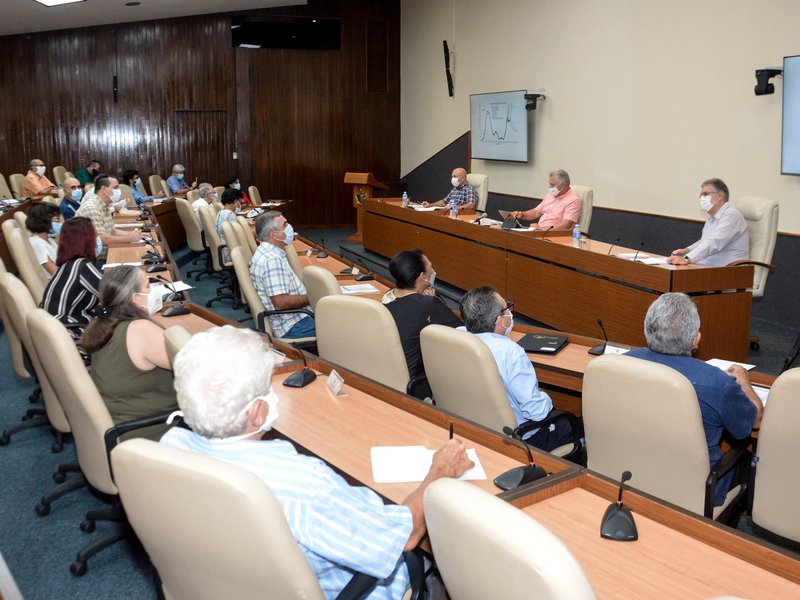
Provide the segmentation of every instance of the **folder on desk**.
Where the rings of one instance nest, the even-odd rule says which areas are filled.
[[[527,353],[537,353],[553,355],[557,354],[562,349],[567,345],[568,340],[566,336],[560,336],[532,333],[527,334],[517,342]]]

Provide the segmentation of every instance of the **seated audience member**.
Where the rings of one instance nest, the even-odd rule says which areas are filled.
[[[57,270],[45,287],[41,307],[62,322],[78,345],[84,330],[92,319],[92,312],[99,302],[99,286],[103,275],[95,264],[98,249],[97,245],[98,239],[90,219],[76,217],[65,222],[61,230],[56,261]]]
[[[82,348],[91,355],[92,366],[91,376],[110,413],[115,424],[130,420],[164,413],[177,408],[173,378],[162,329],[147,317],[158,308],[160,297],[160,288],[151,289],[145,272],[133,266],[119,266],[105,271],[99,287],[100,301],[94,312],[96,316],[85,329],[80,343]],[[135,431],[130,437],[146,437],[157,440],[166,430],[166,424]]]
[[[394,300],[385,304],[396,323],[405,355],[411,381],[423,378],[419,383],[412,387],[412,395],[421,399],[431,396],[430,386],[426,380],[420,345],[420,334],[423,328],[429,324],[437,324],[455,327],[462,325],[461,321],[436,294],[433,285],[436,275],[429,260],[420,249],[401,251],[391,259],[389,269],[397,287],[393,292]]]
[[[173,196],[181,198],[185,198],[188,192],[197,188],[198,184],[198,180],[197,176],[190,186],[185,180],[185,167],[180,164],[175,164],[172,169],[172,174],[167,180],[167,186]]]
[[[45,175],[46,167],[40,159],[32,159],[29,164],[29,168],[21,188],[21,192],[22,198],[31,198],[35,200],[39,200],[47,196],[57,197],[58,193],[58,189]]]
[[[62,182],[62,187],[64,191],[64,195],[60,202],[59,208],[62,216],[65,221],[74,217],[77,210],[80,207],[83,196],[83,189],[79,182],[76,178],[67,178]]]
[[[240,180],[238,174],[229,178],[224,184],[225,189],[233,189],[238,190],[242,192],[242,204],[249,206],[253,204],[247,195],[242,189]]]
[[[666,293],[653,302],[646,314],[644,326],[648,347],[632,350],[626,355],[663,364],[681,373],[691,382],[696,392],[708,445],[710,464],[715,465],[723,455],[719,445],[722,434],[725,429],[736,439],[743,439],[750,435],[752,429],[760,426],[763,410],[763,404],[750,384],[748,372],[739,365],[732,365],[727,372],[690,356],[700,343],[700,319],[695,305],[687,295],[680,293]],[[714,504],[721,507],[728,490],[739,482],[734,480],[746,474],[729,472],[717,482]]]
[[[558,230],[570,229],[577,223],[581,213],[581,199],[570,187],[570,177],[566,171],[560,169],[549,173],[549,188],[541,203],[535,208],[525,211],[512,211],[512,217],[529,221],[538,221],[537,228],[543,230],[553,229]]]
[[[58,247],[54,239],[59,235],[61,225],[59,208],[49,203],[39,202],[29,208],[26,224],[27,229],[33,234],[28,238],[37,260],[48,280],[56,270],[56,260]]]
[[[93,182],[96,177],[102,173],[102,165],[97,159],[91,159],[87,165],[77,170],[74,175],[76,179],[80,182],[81,186],[85,186],[88,184]]]
[[[508,337],[513,327],[512,303],[508,303],[491,287],[485,286],[472,289],[464,296],[460,304],[461,312],[467,331],[477,335],[489,348],[497,364],[509,402],[518,424],[545,419],[553,409],[551,398],[540,389],[534,368],[524,349]],[[570,425],[564,418],[552,424],[529,433],[525,439],[527,443],[547,451],[572,442],[573,435]]]
[[[80,207],[76,212],[76,216],[86,217],[91,220],[96,232],[103,244],[107,246],[112,243],[129,243],[136,242],[142,238],[141,233],[122,230],[115,227],[109,208],[115,202],[120,202],[121,194],[117,178],[101,175],[96,178],[93,196],[83,200]]]
[[[217,194],[213,186],[209,183],[201,183],[198,188],[199,198],[192,203],[192,207],[196,214],[199,222],[199,207],[207,207],[213,203],[213,202],[218,200]]]
[[[223,191],[221,202],[223,208],[217,213],[215,225],[217,233],[220,239],[221,243],[227,245],[223,249],[223,256],[225,263],[231,260],[222,225],[225,221],[232,222],[236,222],[239,213],[241,209],[241,191],[230,188]]]
[[[432,203],[424,202],[422,203],[424,207],[433,206],[442,206],[455,207],[458,211],[472,209],[476,207],[478,200],[478,196],[476,191],[467,181],[467,174],[465,169],[461,168],[455,168],[451,175],[451,183],[453,188],[444,199]]]
[[[339,594],[356,571],[378,578],[377,585],[368,598],[401,599],[410,584],[402,553],[416,547],[426,531],[422,499],[423,493],[429,484],[443,477],[457,477],[473,466],[460,440],[450,440],[435,454],[428,475],[401,505],[385,504],[377,494],[365,487],[352,486],[320,459],[298,453],[290,442],[282,439],[261,440],[279,416],[279,399],[271,384],[274,359],[263,338],[253,331],[226,326],[195,334],[175,358],[175,388],[185,422],[192,429],[174,428],[161,438],[162,444],[202,454],[240,466],[262,480],[276,497],[297,542],[312,568],[326,597],[333,598]],[[240,368],[212,370],[207,368],[208,356],[223,355]]]
[[[289,265],[284,248],[292,243],[294,236],[293,228],[279,211],[268,211],[260,215],[256,220],[256,231],[260,243],[250,263],[250,275],[259,297],[267,310],[310,309],[306,288]],[[269,315],[270,324],[275,336],[282,338],[296,338],[311,337],[316,335],[314,318],[302,312],[293,313]]]
[[[702,182],[699,200],[701,210],[709,215],[699,240],[687,247],[674,250],[668,259],[668,263],[677,265],[693,263],[714,266],[724,266],[736,260],[747,260],[749,256],[749,236],[746,222],[742,214],[734,207],[729,204],[729,189],[721,179],[714,178]]]
[[[138,186],[141,182],[138,171],[134,169],[128,169],[122,173],[122,183],[129,186],[137,207],[142,208],[144,207],[145,202],[163,198],[164,194],[163,190],[154,195],[147,196],[140,191]]]

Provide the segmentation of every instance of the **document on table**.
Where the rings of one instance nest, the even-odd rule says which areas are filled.
[[[511,228],[508,230],[513,231],[520,232],[524,232],[541,231],[532,226],[529,227],[515,228]]]
[[[769,388],[753,385],[753,389],[758,396],[761,400],[763,405],[766,406],[768,396],[770,391]]]
[[[143,262],[123,262],[121,263],[105,263],[102,268],[105,270],[106,269],[112,268],[120,266],[142,266]]]
[[[713,358],[706,361],[704,361],[708,364],[719,368],[725,372],[730,366],[738,364],[747,370],[753,369],[756,365],[752,364],[730,361],[722,359]]]
[[[422,482],[430,469],[435,450],[430,450],[422,446],[387,446],[385,447],[372,447],[370,451],[374,483],[395,483]],[[474,462],[476,466],[463,474],[459,479],[464,480],[486,480],[487,476],[479,460],[475,449],[467,449],[467,457]]]
[[[169,287],[174,289],[167,288],[168,291],[176,293],[192,289],[193,286],[191,286],[180,280],[178,281],[174,281],[169,284]],[[157,284],[162,287],[168,287],[165,283],[163,284]],[[151,288],[154,284],[151,284]]]
[[[412,204],[411,207],[414,210],[422,212],[429,212],[439,210],[444,210],[448,207],[439,206],[435,206],[423,207],[422,205]]]
[[[367,294],[378,293],[379,291],[376,287],[370,284],[357,284],[353,285],[340,286],[343,294]]]
[[[642,263],[651,265],[656,264],[661,264],[666,262],[666,257],[654,256],[643,253],[628,252],[630,253],[619,253],[614,256],[626,260],[634,260]]]
[[[115,223],[115,227],[118,228],[139,228],[143,226],[145,224],[142,222],[134,222],[130,223]]]

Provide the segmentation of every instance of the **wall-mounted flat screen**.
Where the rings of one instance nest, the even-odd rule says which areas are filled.
[[[471,144],[471,158],[476,159],[522,162],[528,162],[528,124],[525,95],[527,90],[475,94],[470,95]]]
[[[800,175],[800,56],[784,57],[783,70],[783,102],[782,135],[781,174],[789,174]]]

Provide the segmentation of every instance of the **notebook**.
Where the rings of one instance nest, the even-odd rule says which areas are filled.
[[[561,349],[567,345],[568,341],[566,336],[561,336],[531,333],[527,334],[517,342],[526,352],[533,353],[537,353],[553,355],[557,354]]]

